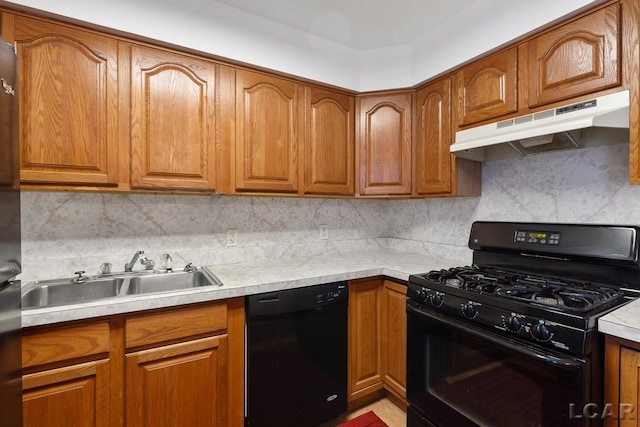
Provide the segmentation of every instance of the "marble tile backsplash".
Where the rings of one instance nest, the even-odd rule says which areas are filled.
[[[74,271],[86,270],[88,274],[96,274],[101,263],[110,262],[115,270],[121,270],[136,250],[142,250],[162,268],[161,253],[171,253],[176,269],[189,262],[199,265],[214,265],[252,261],[265,261],[292,257],[386,248],[429,255],[440,258],[471,262],[471,252],[466,245],[471,223],[477,220],[614,223],[621,224],[640,224],[640,186],[628,185],[628,144],[606,146],[484,162],[482,196],[478,198],[443,198],[410,200],[310,199],[267,197],[95,194],[88,193],[22,192],[23,281],[28,281],[71,276]],[[239,243],[237,247],[226,247],[227,229],[238,229]],[[322,239],[320,227],[324,223],[328,227],[328,239]]]
[[[389,248],[432,255],[441,257],[471,261],[471,252],[467,247],[468,236],[472,222],[478,220],[585,223],[640,224],[640,186],[628,184],[629,144],[616,144],[569,151],[555,152],[483,163],[482,197],[478,198],[466,198],[411,200],[394,202],[387,205],[389,224],[387,244]]]
[[[23,281],[28,281],[71,276],[74,271],[84,270],[89,274],[96,274],[104,261],[111,263],[114,271],[121,271],[137,250],[142,250],[162,269],[161,253],[168,253],[172,255],[174,268],[180,268],[189,262],[199,265],[212,265],[251,261],[260,261],[299,256],[381,248],[386,245],[387,216],[385,200],[352,200],[217,196],[137,195],[42,192],[22,192],[22,235]],[[238,247],[226,247],[226,233],[227,229],[237,229]],[[328,235],[326,240],[321,238],[320,225],[327,225]],[[144,269],[139,263],[134,269]]]

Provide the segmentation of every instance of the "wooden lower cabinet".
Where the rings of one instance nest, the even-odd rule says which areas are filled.
[[[607,412],[603,418],[605,427],[635,427],[640,426],[640,416],[638,411],[640,407],[640,344],[610,336],[606,336],[605,363],[605,392],[604,401],[607,406],[599,409],[599,413]]]
[[[383,284],[382,307],[382,372],[385,389],[406,405],[406,334],[407,318],[406,314],[407,286],[386,279]]]
[[[23,338],[23,394],[25,427],[124,426],[130,427],[145,426],[244,426],[244,298],[234,298],[229,300],[136,313],[68,324],[26,328]],[[351,409],[386,395],[401,405],[405,405],[406,367],[406,286],[380,277],[349,281],[348,341],[348,401]]]
[[[117,315],[91,322],[80,322],[69,326],[53,325],[26,329],[23,338],[23,419],[25,427],[150,426],[168,427],[173,426],[242,426],[244,422],[244,357],[229,357],[244,354],[244,298],[156,310],[129,315]]]
[[[348,400],[350,408],[357,407],[386,395],[402,406],[406,406],[406,286],[383,278],[369,278],[349,281],[348,346]]]
[[[227,426],[226,406],[227,398],[226,386],[227,382],[227,334],[223,335],[145,350],[126,355],[126,412],[127,426],[213,426]]]
[[[110,384],[109,380],[110,360],[104,359],[23,375],[23,422],[25,427],[81,427],[88,426],[105,427],[109,426],[109,398]]]
[[[382,277],[373,279],[355,280],[349,282],[348,335],[348,401],[352,402],[383,389],[382,365],[381,360],[381,315]]]
[[[23,385],[23,423],[25,427],[43,427],[108,426],[110,419],[110,391],[111,347],[110,326],[107,320],[88,322],[80,322],[74,325],[54,328],[49,327],[26,329],[23,334],[22,345]]]

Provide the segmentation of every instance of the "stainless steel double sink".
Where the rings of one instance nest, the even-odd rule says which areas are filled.
[[[207,286],[223,286],[217,277],[205,268],[200,267],[190,271],[162,272],[138,272],[104,275],[91,277],[80,283],[74,282],[74,279],[62,279],[36,282],[33,287],[25,292],[22,296],[22,309],[30,309],[50,306],[74,304],[121,296],[128,296],[177,291]]]

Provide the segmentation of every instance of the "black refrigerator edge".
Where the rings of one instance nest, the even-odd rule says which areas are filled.
[[[0,260],[0,427],[22,427],[21,338],[21,284],[15,277],[21,273],[21,232],[20,209],[19,152],[19,118],[17,82],[17,58],[12,46],[0,39]]]

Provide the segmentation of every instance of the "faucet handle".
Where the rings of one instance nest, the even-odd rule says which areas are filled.
[[[167,272],[171,272],[173,271],[172,266],[172,257],[167,253],[161,255],[165,263],[165,268]]]
[[[191,262],[184,267],[184,272],[194,273],[197,269],[197,267],[193,266]]]
[[[140,263],[145,266],[145,269],[148,270],[153,270],[155,263],[152,259],[147,258],[146,256],[142,256],[140,259]]]
[[[100,264],[100,270],[101,274],[110,274],[111,272],[112,267],[111,263],[107,262]]]
[[[77,284],[86,282],[88,279],[88,277],[82,275],[86,272],[84,271],[77,271],[73,273],[77,275],[78,276],[71,279],[71,282]]]

